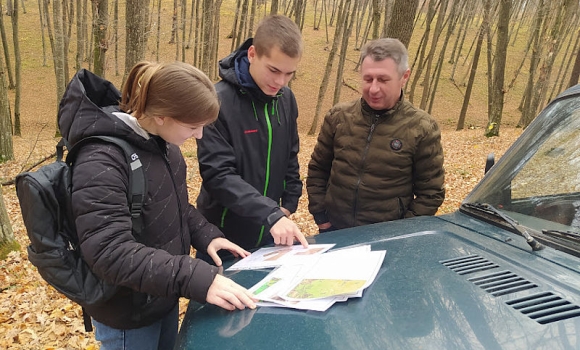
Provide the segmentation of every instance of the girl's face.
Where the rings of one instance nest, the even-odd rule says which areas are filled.
[[[203,135],[203,128],[206,123],[187,124],[170,117],[154,117],[157,127],[157,134],[167,142],[180,146],[189,138],[194,137],[197,139],[201,139]]]

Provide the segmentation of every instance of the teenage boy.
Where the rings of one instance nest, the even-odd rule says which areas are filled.
[[[292,245],[296,240],[306,247],[308,243],[298,227],[289,217],[297,208],[302,189],[298,161],[299,141],[297,127],[298,109],[294,94],[286,85],[294,75],[302,55],[303,45],[301,33],[297,25],[287,17],[274,14],[261,21],[253,38],[248,39],[235,51],[219,62],[219,73],[222,80],[215,85],[221,104],[218,120],[204,129],[204,137],[197,140],[199,167],[203,182],[197,201],[197,207],[208,220],[220,228],[228,239],[246,249],[250,249],[269,244]]]

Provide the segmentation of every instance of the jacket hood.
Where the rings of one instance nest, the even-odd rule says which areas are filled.
[[[118,89],[110,82],[85,69],[80,69],[68,84],[59,106],[58,117],[58,123],[62,135],[72,146],[84,137],[97,135],[116,136],[135,143],[139,140],[144,141],[132,128],[111,112],[119,112],[119,103],[121,95]]]
[[[243,44],[230,54],[219,61],[219,76],[224,80],[234,85],[239,86],[241,85],[237,77],[235,70],[236,61],[243,55],[246,55],[248,48],[252,45],[253,39],[249,37]]]

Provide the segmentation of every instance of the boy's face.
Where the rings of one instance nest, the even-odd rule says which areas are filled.
[[[371,56],[366,56],[361,65],[362,85],[362,94],[364,99],[370,107],[376,110],[390,109],[395,106],[401,95],[401,91],[408,79],[410,74],[408,68],[402,75],[399,73],[397,65],[392,58],[387,58],[381,61],[374,61]]]
[[[248,57],[250,64],[249,70],[252,77],[260,89],[268,96],[275,96],[282,87],[287,85],[290,80],[296,72],[300,57],[293,58],[283,53],[277,46],[270,49],[269,55],[265,54],[259,57],[256,52],[255,48],[252,44],[248,50]]]

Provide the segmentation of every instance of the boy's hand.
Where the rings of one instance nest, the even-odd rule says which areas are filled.
[[[275,223],[272,227],[270,231],[274,239],[274,243],[277,245],[294,245],[294,237],[301,243],[304,248],[308,248],[308,243],[305,237],[300,230],[296,224],[291,220],[286,217],[283,217]]]

